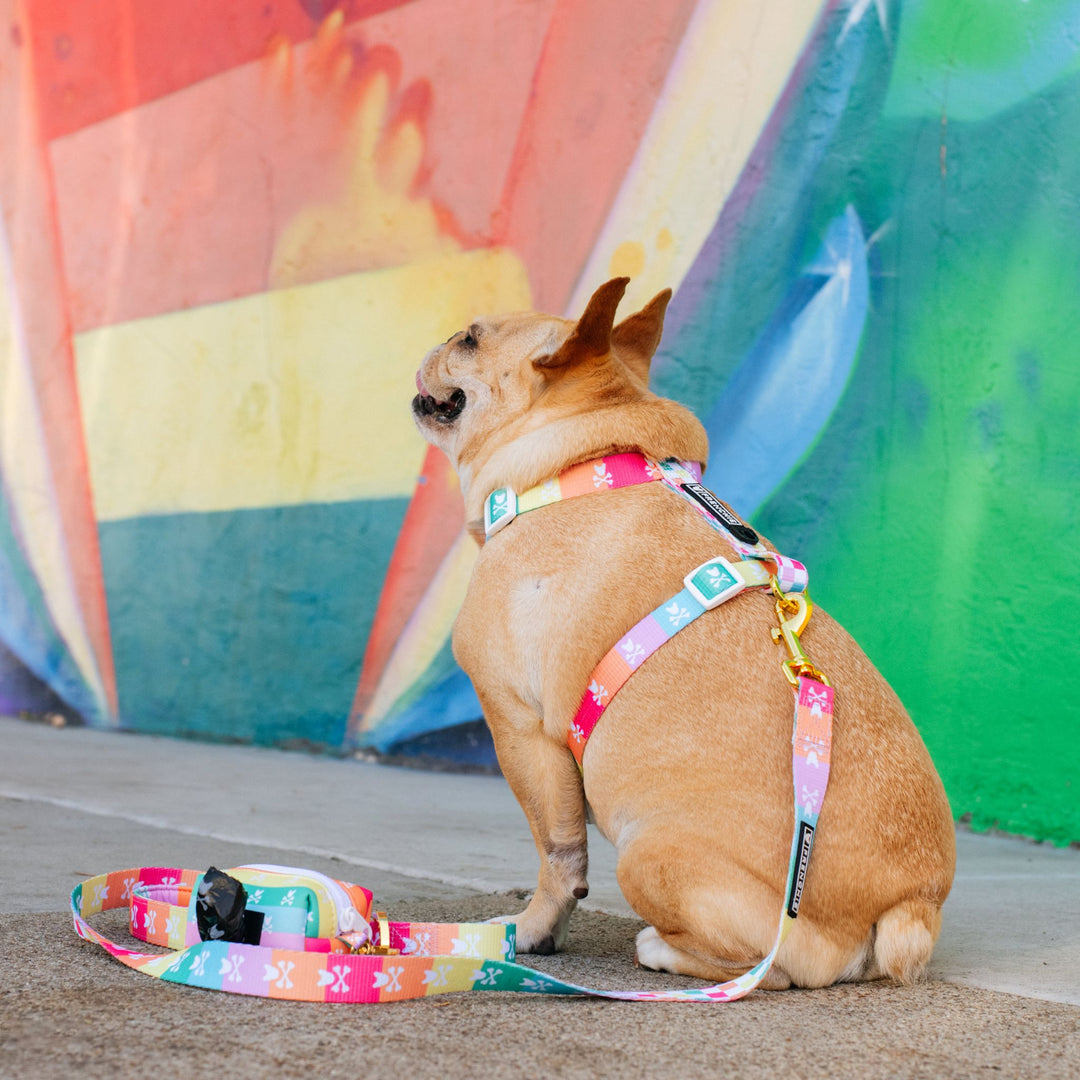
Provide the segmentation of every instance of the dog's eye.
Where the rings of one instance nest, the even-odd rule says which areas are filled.
[[[478,343],[478,329],[474,324],[465,332],[465,336],[461,339],[461,344],[468,349],[475,349]]]

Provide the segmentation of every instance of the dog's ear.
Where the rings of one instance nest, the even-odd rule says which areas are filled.
[[[536,362],[538,366],[546,368],[563,367],[586,359],[604,356],[612,350],[612,335],[615,313],[630,279],[626,277],[611,279],[595,291],[571,334],[556,352]]]
[[[611,342],[613,349],[634,375],[647,385],[651,360],[661,340],[666,309],[673,291],[669,288],[656,295],[645,307],[616,326],[611,333]]]

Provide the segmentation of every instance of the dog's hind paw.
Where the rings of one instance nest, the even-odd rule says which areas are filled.
[[[653,970],[680,973],[678,962],[681,955],[680,951],[667,944],[654,927],[648,926],[636,936],[636,963],[640,966]]]

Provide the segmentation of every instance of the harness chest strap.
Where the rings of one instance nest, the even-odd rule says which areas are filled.
[[[678,632],[705,613],[738,595],[750,586],[770,586],[770,576],[760,564],[753,562],[733,564],[723,557],[717,557],[702,564],[685,577],[682,590],[659,606],[632,627],[603,658],[594,670],[581,703],[568,732],[568,744],[580,769],[586,744],[607,706],[633,673],[655,652]]]

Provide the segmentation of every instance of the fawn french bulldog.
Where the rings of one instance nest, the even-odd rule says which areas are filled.
[[[705,463],[708,450],[704,428],[687,409],[648,391],[648,368],[661,336],[669,290],[617,325],[614,317],[628,280],[621,277],[598,288],[578,322],[535,312],[480,319],[423,358],[412,413],[423,436],[446,453],[460,478],[470,530],[482,546],[453,635],[454,654],[476,687],[503,772],[526,814],[540,857],[538,888],[517,922],[519,951],[550,952],[563,945],[571,912],[587,891],[586,812],[618,851],[618,882],[630,906],[650,924],[637,938],[637,960],[644,966],[721,982],[741,974],[767,954],[774,941],[788,864],[792,825],[791,693],[770,630],[777,622],[769,593],[749,589],[679,632],[635,671],[597,724],[579,769],[567,745],[568,730],[596,664],[630,627],[677,591],[687,571],[724,551],[724,539],[663,484],[646,483],[567,499],[522,516],[484,542],[482,512],[488,493],[507,486],[520,494],[573,465],[624,452]],[[936,940],[955,865],[954,827],[945,793],[922,740],[895,693],[850,636],[819,607],[802,636],[807,651],[830,677],[836,691],[831,773],[800,911],[762,986],[777,989],[889,976],[907,982],[923,974]]]

